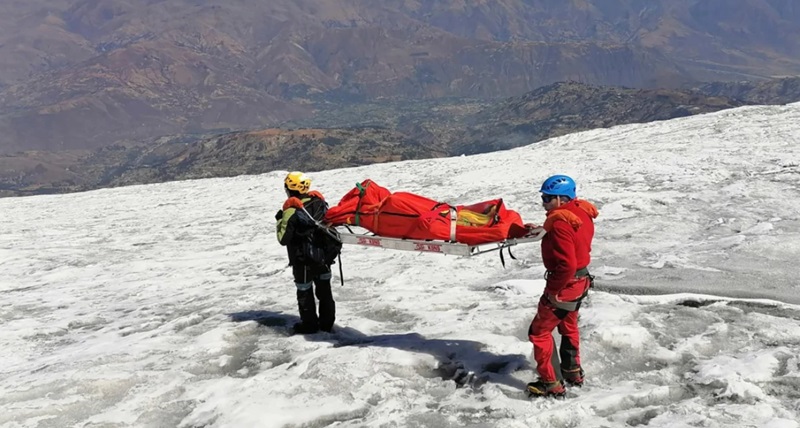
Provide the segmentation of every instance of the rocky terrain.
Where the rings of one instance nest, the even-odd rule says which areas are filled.
[[[224,133],[166,137],[136,145],[116,145],[90,151],[31,151],[0,156],[0,196],[69,192],[115,186],[198,178],[255,174],[281,169],[299,169],[311,171],[406,159],[416,159],[479,153],[516,147],[571,132],[628,123],[647,122],[721,110],[757,102],[779,104],[800,100],[800,77],[761,83],[714,84],[691,90],[641,89],[595,86],[572,82],[556,83],[519,96],[493,102],[478,100],[442,100],[438,102],[333,104],[319,106],[324,113],[314,119],[286,123],[284,127]],[[730,96],[718,95],[724,91]]]
[[[0,154],[27,150],[88,150],[153,141],[165,135],[200,135],[247,129],[265,129],[290,121],[312,120],[324,113],[319,106],[335,105],[346,110],[357,104],[383,102],[406,103],[457,98],[491,100],[517,96],[554,82],[570,80],[593,85],[677,89],[711,81],[760,80],[779,75],[800,75],[800,10],[793,0],[618,0],[497,0],[489,2],[466,0],[419,1],[405,0],[269,0],[150,0],[144,3],[121,0],[30,0],[0,2]]]
[[[715,82],[702,85],[698,90],[703,93],[708,95],[725,97],[742,101],[742,102],[754,104],[786,104],[800,101],[800,78],[785,78],[758,82],[746,81]]]

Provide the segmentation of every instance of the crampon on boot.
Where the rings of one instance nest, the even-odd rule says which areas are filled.
[[[531,382],[527,384],[527,392],[530,397],[549,397],[562,398],[566,395],[566,390],[560,381],[550,382],[544,382],[541,379],[535,382]]]
[[[562,372],[565,382],[571,386],[580,387],[584,384],[584,378],[585,374],[581,367],[576,368],[567,370],[562,368]]]

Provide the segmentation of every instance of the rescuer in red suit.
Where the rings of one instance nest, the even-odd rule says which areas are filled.
[[[586,297],[593,279],[588,270],[592,242],[594,234],[594,220],[599,214],[593,203],[576,198],[576,185],[573,179],[564,175],[557,175],[546,179],[540,190],[543,205],[548,214],[543,226],[546,232],[541,244],[543,263],[546,269],[546,285],[538,306],[537,313],[529,328],[529,338],[533,345],[533,352],[540,380],[527,384],[527,391],[532,396],[563,396],[566,391],[557,374],[558,369],[562,374],[564,382],[573,386],[581,386],[584,381],[584,372],[581,366],[579,337],[578,314],[582,300]],[[556,357],[556,344],[551,332],[557,327],[562,339]]]

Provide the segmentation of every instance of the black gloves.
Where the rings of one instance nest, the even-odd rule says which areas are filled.
[[[281,220],[283,216],[283,212],[282,210],[278,210],[275,216],[276,221],[277,220]]]

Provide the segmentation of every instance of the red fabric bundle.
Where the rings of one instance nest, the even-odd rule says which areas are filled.
[[[500,198],[469,205],[454,206],[407,192],[392,192],[368,179],[358,185],[344,196],[339,203],[328,210],[325,221],[333,226],[348,225],[360,226],[380,236],[410,239],[452,241],[474,245],[521,237],[527,233],[520,216],[516,211],[507,209]]]

